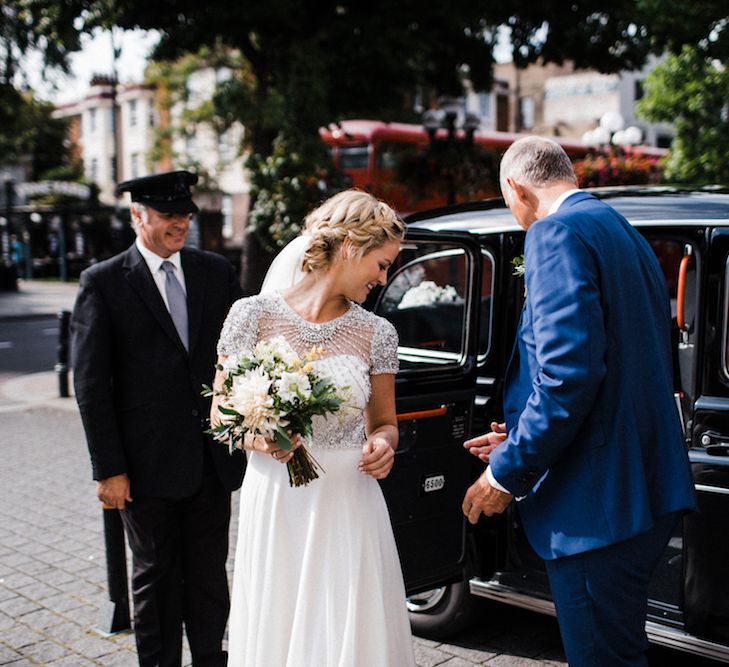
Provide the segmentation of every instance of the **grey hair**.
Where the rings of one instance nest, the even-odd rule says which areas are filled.
[[[135,232],[138,233],[138,229],[137,224],[135,218],[135,214],[137,214],[145,224],[148,220],[148,210],[146,206],[138,202],[130,202],[131,225]]]
[[[564,182],[577,183],[572,164],[564,149],[555,141],[546,137],[531,136],[522,138],[514,142],[507,150],[503,156],[500,165],[500,183],[502,191],[505,193],[506,179],[511,178],[515,182],[534,187],[543,187],[558,182]]]

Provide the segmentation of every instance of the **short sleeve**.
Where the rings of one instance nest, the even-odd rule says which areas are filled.
[[[399,371],[398,350],[398,335],[394,326],[387,320],[380,317],[376,317],[375,324],[375,328],[372,340],[370,371],[371,375],[382,374],[395,374]]]
[[[224,322],[217,346],[218,355],[227,356],[236,355],[253,349],[257,341],[258,329],[258,322],[260,314],[260,305],[255,297],[241,298],[233,304]]]

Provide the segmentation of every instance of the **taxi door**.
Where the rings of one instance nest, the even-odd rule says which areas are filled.
[[[409,594],[442,585],[461,578],[465,551],[465,522],[461,512],[462,498],[470,482],[471,458],[461,445],[471,434],[476,383],[476,367],[481,289],[482,253],[477,242],[467,234],[408,230],[395,266],[391,270],[387,285],[375,296],[373,311],[391,322],[398,330],[400,370],[396,382],[396,398],[400,439],[393,470],[382,483],[393,526]]]

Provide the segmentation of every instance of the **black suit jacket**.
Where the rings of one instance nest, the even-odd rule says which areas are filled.
[[[204,466],[204,447],[210,447],[213,464],[224,487],[230,490],[240,487],[245,459],[239,452],[229,456],[227,448],[204,435],[211,404],[200,395],[203,384],[211,385],[215,369],[216,345],[224,320],[232,303],[242,294],[232,266],[221,256],[187,247],[180,252],[187,292],[190,353],[184,348],[147,265],[134,244],[124,252],[83,271],[71,322],[75,390],[91,456],[94,479],[102,479],[126,472],[131,480],[131,494],[179,499],[194,494],[201,482]]]

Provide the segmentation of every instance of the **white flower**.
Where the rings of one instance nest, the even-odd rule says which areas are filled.
[[[222,365],[224,372],[228,374],[232,373],[237,371],[241,356],[228,356],[224,361]]]
[[[307,375],[303,373],[291,372],[283,372],[280,379],[276,383],[276,389],[278,394],[284,402],[291,403],[297,398],[301,398],[307,401],[311,395],[311,386]]]
[[[287,367],[291,366],[298,357],[291,347],[282,336],[278,336],[272,339],[260,342],[256,345],[254,353],[256,358],[260,361],[262,365],[269,367],[278,363],[282,363]]]
[[[280,421],[273,408],[273,398],[268,394],[272,381],[260,366],[234,378],[229,394],[222,402],[223,406],[234,410],[243,417],[245,427],[250,430],[271,437],[276,426]]]
[[[410,288],[403,296],[398,305],[398,309],[432,305],[436,303],[458,303],[460,299],[454,287],[450,285],[443,287],[438,286],[434,281],[423,281],[415,286]]]

